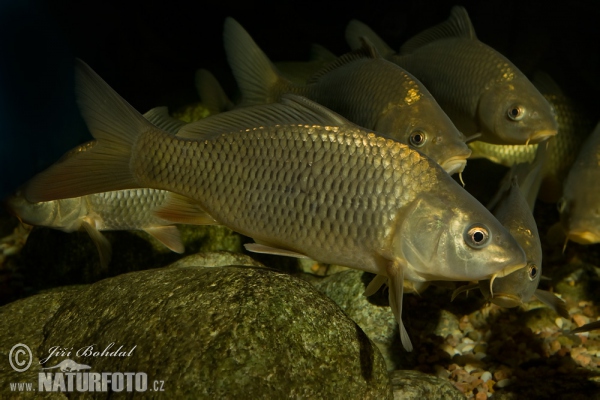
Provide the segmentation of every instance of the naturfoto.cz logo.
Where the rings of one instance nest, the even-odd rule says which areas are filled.
[[[16,382],[10,383],[10,391],[31,392],[35,391],[42,392],[106,392],[110,391],[117,392],[127,392],[164,391],[164,381],[157,380],[153,381],[151,387],[148,387],[148,378],[145,372],[93,372],[89,371],[92,367],[67,358],[51,366],[42,368],[38,375],[38,386],[35,390],[32,382]],[[32,365],[33,357],[31,350],[27,345],[20,343],[12,347],[9,356],[9,363],[16,372],[24,372]],[[122,346],[118,350],[111,352],[109,351],[115,344],[111,343],[104,351],[93,351],[93,345],[81,349],[86,356],[130,356],[136,346],[127,353],[121,352]],[[50,349],[50,355],[42,361],[48,361],[52,356],[71,355],[71,352],[62,350],[57,346]]]

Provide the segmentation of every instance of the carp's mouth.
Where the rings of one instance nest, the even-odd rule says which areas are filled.
[[[494,293],[493,297],[489,299],[492,303],[502,307],[508,308],[512,308],[521,305],[522,301],[516,296],[511,294],[501,293]]]
[[[541,142],[551,137],[556,135],[558,132],[557,130],[553,130],[549,129],[551,130],[542,130],[535,132],[532,136],[528,138],[526,144],[536,144]]]
[[[467,162],[466,157],[459,156],[457,157],[453,157],[445,161],[441,166],[449,175],[453,175],[455,173],[462,173],[466,166]]]
[[[567,239],[574,242],[585,245],[600,243],[600,234],[596,232],[592,232],[587,230],[572,230],[568,232]]]

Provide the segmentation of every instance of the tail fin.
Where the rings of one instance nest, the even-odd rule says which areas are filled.
[[[139,134],[150,129],[157,129],[119,95],[83,61],[77,59],[76,72],[76,96],[80,111],[92,135],[98,141],[91,149],[62,159],[30,180],[24,190],[25,197],[32,202],[47,201],[81,196],[94,193],[135,188],[139,187],[129,167],[132,148]]]
[[[242,95],[241,106],[269,103],[276,102],[286,86],[292,84],[280,74],[274,65],[242,26],[233,18],[227,17],[224,24],[224,44],[227,58]]]

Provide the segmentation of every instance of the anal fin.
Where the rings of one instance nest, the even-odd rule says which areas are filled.
[[[220,225],[214,218],[204,211],[199,203],[192,199],[172,192],[170,192],[167,200],[163,206],[154,211],[154,215],[162,219],[175,223],[195,225]]]
[[[155,238],[171,250],[177,253],[184,253],[185,248],[181,240],[180,230],[174,225],[167,226],[161,226],[146,228],[143,230]]]
[[[96,246],[99,253],[100,259],[100,263],[102,270],[107,268],[112,256],[112,247],[110,243],[106,237],[98,230],[92,222],[85,220],[82,223],[82,225]]]

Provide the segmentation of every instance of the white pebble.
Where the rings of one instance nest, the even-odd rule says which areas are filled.
[[[462,354],[472,351],[474,348],[474,344],[470,343],[462,343],[457,346],[461,352]]]
[[[563,321],[562,318],[559,317],[555,319],[555,324],[559,327],[557,328],[562,329],[563,325]]]
[[[492,374],[488,371],[485,371],[481,376],[482,381],[485,382],[486,382],[492,378]]]
[[[512,383],[512,379],[510,379],[506,378],[508,379],[503,379],[497,382],[495,386],[498,388],[502,388],[506,387]]]
[[[458,354],[460,355],[462,354],[460,351],[453,347],[447,344],[443,344],[440,346],[442,350],[449,354],[451,357]]]

